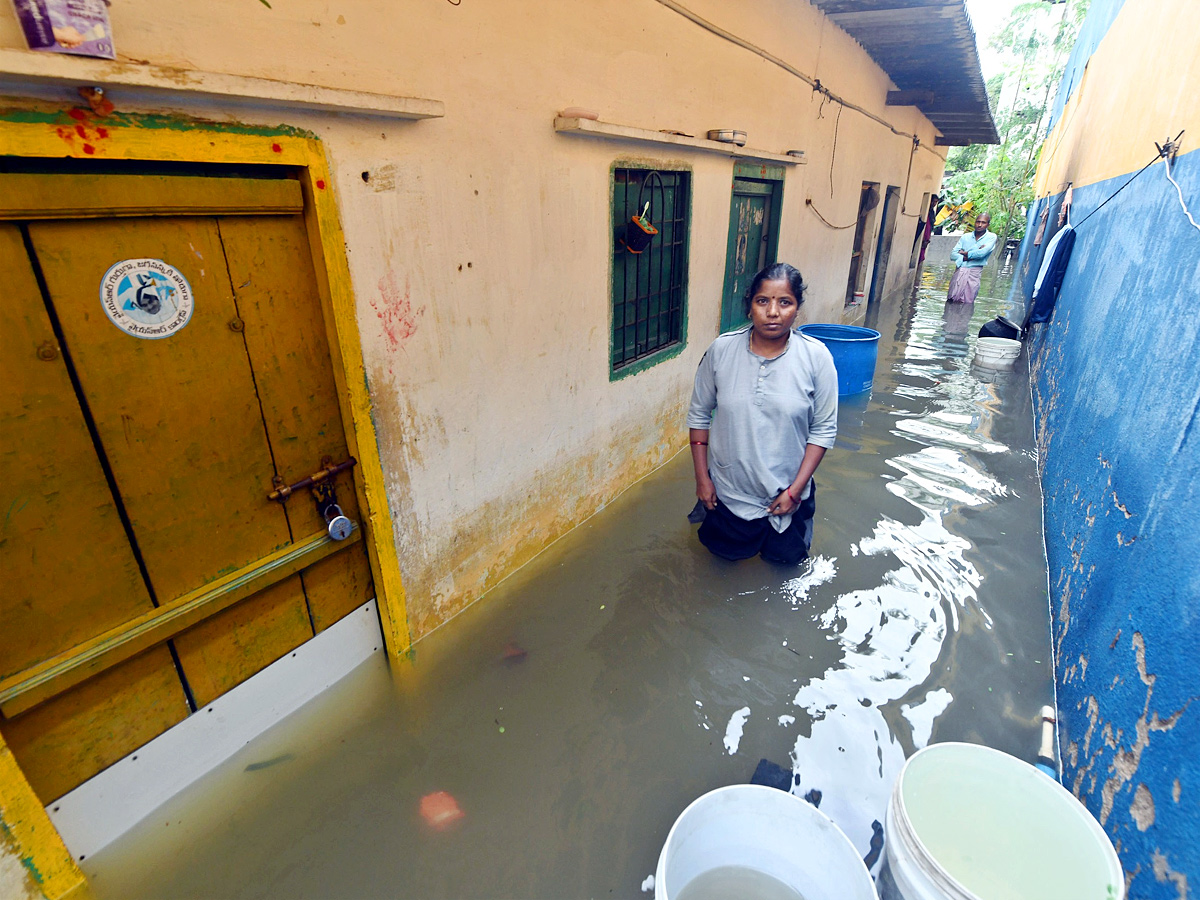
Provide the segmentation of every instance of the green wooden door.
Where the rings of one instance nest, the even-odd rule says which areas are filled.
[[[781,182],[773,179],[745,178],[735,176],[733,184],[726,269],[721,308],[720,331],[724,332],[741,327],[746,321],[743,298],[753,276],[776,257],[778,239],[778,216]]]

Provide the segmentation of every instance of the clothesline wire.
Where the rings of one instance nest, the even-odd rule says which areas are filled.
[[[1115,191],[1078,223],[1073,227],[1077,230],[1090,218],[1095,214],[1129,185],[1141,174],[1162,157],[1157,152],[1154,157],[1132,176],[1119,188]]]

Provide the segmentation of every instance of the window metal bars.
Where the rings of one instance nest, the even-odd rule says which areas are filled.
[[[616,256],[613,273],[613,322],[612,367],[614,372],[680,341],[682,336],[683,303],[687,272],[687,224],[689,176],[687,172],[660,172],[662,189],[653,186],[656,179],[642,192],[642,186],[651,170],[619,169],[614,172],[614,219]],[[659,232],[641,254],[631,254],[623,244],[624,225],[643,210],[637,207],[639,194],[651,202],[649,218]]]

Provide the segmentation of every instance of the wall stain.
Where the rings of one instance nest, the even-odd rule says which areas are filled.
[[[406,276],[403,289],[400,288],[394,271],[390,271],[378,281],[379,299],[371,299],[370,304],[380,321],[386,341],[388,351],[393,353],[416,332],[419,318],[424,315],[426,308],[422,306],[414,309],[411,300],[410,279]]]
[[[547,467],[502,496],[483,501],[470,515],[459,518],[450,534],[438,537],[425,532],[421,556],[401,556],[409,598],[409,613],[414,641],[446,623],[591,515],[605,507],[631,485],[669,460],[685,441],[678,409],[667,403],[651,420],[636,415],[626,427],[613,430],[604,445]],[[409,528],[416,517],[397,518]],[[580,494],[579,485],[589,485],[587,492]]]

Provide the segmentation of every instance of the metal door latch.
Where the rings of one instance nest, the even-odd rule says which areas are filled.
[[[306,487],[310,488],[319,514],[325,522],[329,534],[332,539],[340,541],[350,536],[356,526],[354,522],[344,514],[337,501],[333,479],[336,474],[354,467],[357,461],[352,457],[341,463],[335,464],[327,457],[321,461],[322,468],[316,473],[292,485],[285,485],[279,475],[274,478],[274,490],[268,494],[268,499],[285,503],[293,493]]]
[[[268,494],[268,500],[284,502],[296,491],[323,483],[343,471],[349,470],[357,464],[357,460],[352,456],[340,463],[334,464],[327,458],[321,461],[322,468],[317,472],[291,485],[286,485],[277,475],[274,481],[275,490]]]

